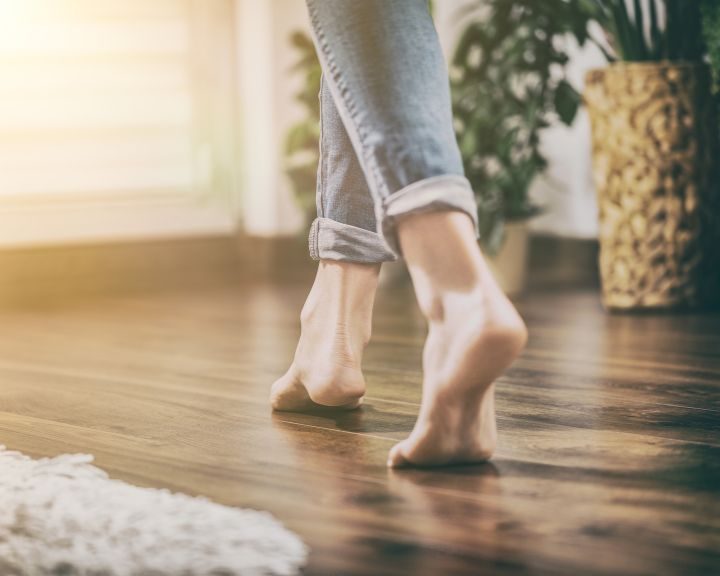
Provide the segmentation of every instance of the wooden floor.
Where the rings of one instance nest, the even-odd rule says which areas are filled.
[[[604,314],[594,292],[544,293],[519,302],[531,333],[528,351],[498,383],[500,448],[492,464],[434,471],[389,471],[384,467],[388,449],[411,430],[420,398],[420,359],[424,328],[410,292],[400,287],[382,294],[376,308],[374,337],[364,361],[369,387],[365,408],[350,414],[272,415],[267,406],[268,387],[289,363],[298,333],[297,313],[308,286],[294,284],[204,288],[193,292],[126,297],[57,306],[33,306],[0,312],[0,443],[35,456],[87,451],[116,478],[210,497],[222,503],[269,510],[302,536],[312,549],[307,575],[583,574],[720,575],[720,316],[698,314],[621,316]]]

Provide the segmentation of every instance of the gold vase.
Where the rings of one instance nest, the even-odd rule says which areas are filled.
[[[707,296],[714,273],[712,262],[716,263],[717,229],[712,220],[717,199],[715,177],[717,126],[711,88],[710,70],[705,65],[664,63],[620,63],[587,73],[585,95],[592,126],[593,176],[598,195],[600,218],[600,268],[604,306],[613,309],[671,308],[697,305]]]

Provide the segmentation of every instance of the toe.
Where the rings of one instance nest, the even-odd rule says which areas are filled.
[[[291,370],[275,382],[271,389],[270,402],[273,409],[280,411],[293,411],[305,409],[313,405],[304,386],[294,375]]]
[[[387,465],[390,468],[400,468],[412,465],[406,454],[406,440],[395,445],[390,451],[388,456]]]

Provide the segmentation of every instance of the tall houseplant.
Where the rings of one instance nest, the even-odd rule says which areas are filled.
[[[606,68],[588,72],[585,97],[592,122],[594,175],[600,207],[600,268],[603,285],[603,302],[612,309],[670,308],[698,304],[715,291],[713,273],[708,263],[715,260],[715,228],[711,218],[717,201],[715,170],[717,146],[716,106],[711,94],[711,74],[706,62],[707,46],[702,36],[703,20],[700,0],[631,0],[591,0],[589,8],[606,35],[600,42],[611,64]]]
[[[477,0],[462,15],[464,26],[452,60],[451,75],[456,132],[467,176],[475,191],[478,204],[481,242],[484,251],[502,265],[505,261],[514,268],[498,275],[507,290],[518,291],[522,276],[527,233],[524,223],[539,210],[528,197],[531,184],[548,165],[540,147],[541,131],[557,122],[570,125],[575,117],[582,98],[566,77],[568,38],[573,37],[580,46],[588,40],[588,13],[575,7],[575,0]],[[505,255],[510,246],[518,246],[518,253]]]
[[[301,75],[301,85],[294,99],[301,105],[305,112],[303,119],[290,127],[285,139],[286,173],[293,189],[296,200],[308,223],[312,221],[316,214],[316,186],[319,157],[320,125],[320,105],[318,96],[320,88],[322,70],[311,38],[303,32],[297,31],[291,35],[290,41],[298,56],[292,71]]]

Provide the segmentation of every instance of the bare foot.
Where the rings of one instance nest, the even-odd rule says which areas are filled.
[[[271,392],[271,404],[274,410],[291,411],[301,411],[324,406],[353,409],[360,405],[365,391],[365,381],[361,371],[362,354],[370,338],[372,311],[380,266],[328,261],[320,261],[315,281],[301,313],[301,334],[293,362],[286,374],[273,384]]]
[[[400,242],[412,277],[419,305],[430,326],[423,354],[423,397],[419,415],[412,433],[389,452],[388,467],[398,467],[410,465],[427,466],[481,462],[491,457],[496,445],[496,432],[493,383],[512,362],[524,347],[527,337],[525,325],[513,306],[495,282],[479,251],[470,219],[461,212],[436,212],[406,217],[399,225]]]

